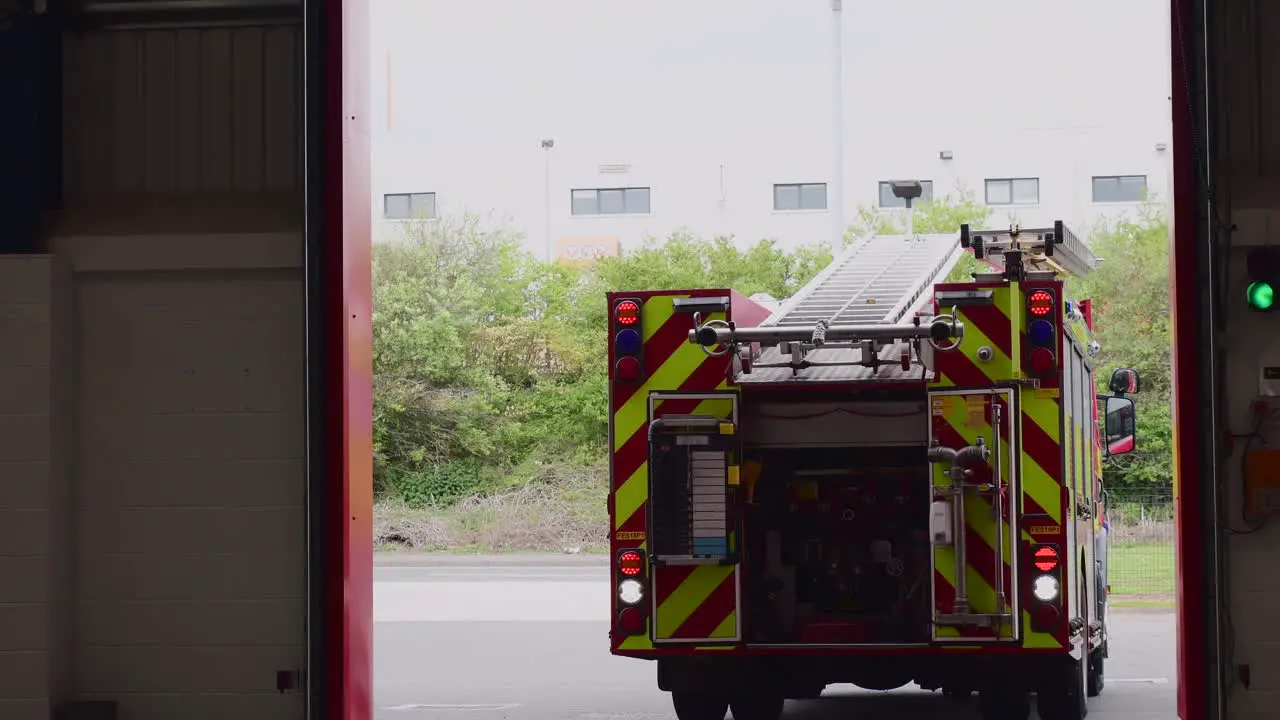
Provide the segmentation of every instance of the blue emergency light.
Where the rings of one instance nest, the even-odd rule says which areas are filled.
[[[621,353],[629,355],[638,353],[642,345],[641,336],[636,330],[628,328],[622,330],[615,335],[615,351]]]

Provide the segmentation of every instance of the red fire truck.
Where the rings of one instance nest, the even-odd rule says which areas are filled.
[[[885,690],[914,684],[962,699],[976,692],[984,719],[1021,720],[1030,714],[1032,694],[1043,720],[1077,719],[1087,714],[1086,698],[1102,691],[1108,639],[1101,468],[1104,455],[1133,451],[1137,372],[1117,369],[1107,395],[1096,394],[1090,303],[1068,298],[1064,279],[1087,273],[1097,259],[1061,222],[1048,229],[976,231],[965,226],[955,235],[876,236],[854,245],[773,313],[731,289],[610,293],[612,584],[611,653],[656,662],[658,686],[671,693],[680,720],[777,720],[787,699],[817,698],[830,683]],[[990,265],[964,282],[943,282],[966,250]]]

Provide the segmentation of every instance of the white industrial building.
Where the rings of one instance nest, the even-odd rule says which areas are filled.
[[[788,245],[831,238],[837,206],[835,56],[831,0],[652,0],[639,6],[583,0],[468,0],[375,0],[373,7],[374,205],[385,233],[403,216],[471,211],[512,223],[538,254],[578,242],[628,245],[682,228],[702,235],[729,234],[748,241],[771,236]],[[1080,226],[1131,207],[1144,191],[1167,197],[1170,131],[1168,3],[1160,0],[1051,4],[1009,0],[957,3],[951,0],[906,0],[894,3],[846,2],[843,11],[843,219],[852,220],[859,206],[894,203],[880,183],[899,178],[920,179],[934,196],[953,194],[962,186],[995,208],[991,221],[1003,222],[1013,213],[1026,226],[1063,219]]]

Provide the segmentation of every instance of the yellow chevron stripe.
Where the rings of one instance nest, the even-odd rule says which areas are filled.
[[[1023,491],[1028,495],[1059,525],[1063,522],[1061,486],[1050,474],[1048,469],[1042,468],[1034,460],[1031,454],[1024,452],[1022,464]],[[1059,415],[1062,405],[1054,400],[1036,397],[1034,390],[1023,390],[1021,394],[1022,415],[1036,424],[1058,447],[1058,457],[1061,457],[1061,436],[1059,426]]]
[[[646,459],[638,468],[615,492],[614,506],[615,510],[615,517],[614,530],[621,528],[643,505],[647,498],[647,478],[648,468]]]
[[[1025,609],[1022,614],[1022,646],[1026,648],[1045,649],[1061,648],[1061,645],[1053,635],[1033,630],[1031,614]],[[985,577],[976,572],[973,567],[969,566],[966,573],[970,601],[975,609],[981,608],[974,600],[979,597],[994,598],[994,589]],[[954,552],[948,548],[938,548],[937,552],[945,557],[938,557],[938,572],[953,588],[955,587]],[[960,638],[960,631],[956,627],[942,626],[935,629],[936,638]],[[947,645],[945,649],[971,649],[976,646],[962,645]],[[993,538],[984,537],[990,548]],[[991,610],[979,609],[978,612],[990,612]],[[1004,625],[1003,630],[1007,632],[1008,626]],[[994,609],[994,601],[990,605]]]
[[[712,633],[710,637],[715,638],[733,638],[737,633],[737,616],[736,611],[728,616]]]
[[[981,497],[971,496],[966,498],[965,512],[967,525],[984,541],[987,550],[994,555],[996,532],[991,503]],[[949,402],[944,407],[944,419],[971,445],[980,434],[990,439],[994,430],[987,422],[977,427],[969,427],[967,410],[961,396],[945,396]],[[995,612],[995,598],[994,579],[981,576],[971,564],[967,569],[968,593],[971,606],[976,612]],[[1057,648],[1061,645],[1052,635],[1032,630],[1030,613],[1024,611],[1022,620],[1023,646],[1030,648]],[[935,563],[939,571],[954,588],[955,582],[954,561],[954,548],[938,547],[935,551]],[[1021,547],[1012,543],[1007,527],[1002,538],[1004,567],[1012,568],[1014,555]],[[959,630],[951,627],[939,627],[936,634],[942,638],[960,638]],[[1006,587],[1006,600],[1012,604],[1014,589]],[[938,485],[949,484],[944,475],[937,480]],[[1006,623],[1000,630],[1005,633],[1012,631]],[[1031,536],[1024,530],[1021,536],[1030,542]]]
[[[620,449],[630,437],[642,427],[647,418],[647,399],[650,392],[656,390],[674,391],[705,361],[712,362],[716,361],[706,355],[700,347],[689,343],[682,343],[645,381],[614,415],[614,451]],[[724,313],[712,314],[709,319],[724,319]],[[657,358],[646,358],[646,363],[653,363]]]
[[[645,341],[650,340],[657,331],[675,314],[674,307],[674,298],[688,297],[688,295],[660,295],[651,297],[644,302],[642,311],[643,337]]]
[[[953,352],[962,352],[993,383],[998,379],[1007,380],[1012,377],[1012,360],[973,323],[964,322],[964,342]],[[955,380],[941,372],[930,386],[934,389],[943,389],[956,386]],[[983,346],[991,348],[994,357],[987,363],[977,360],[977,350]],[[1000,299],[1002,292],[1007,299],[1008,290],[1004,288],[995,288],[995,298]],[[963,308],[958,308],[963,323],[965,317]]]
[[[618,646],[620,650],[635,651],[648,650],[652,650],[653,646],[647,634],[642,635],[632,636],[623,639]]]
[[[683,583],[657,608],[654,631],[654,637],[659,640],[672,638],[680,627],[707,599],[721,582],[736,570],[735,566],[703,565],[697,567]]]
[[[943,396],[945,404],[943,418],[968,444],[974,444],[979,436],[984,436],[989,446],[993,442],[994,428],[985,421],[977,426],[970,424],[968,409],[963,395]],[[982,538],[993,557],[996,540],[995,521],[992,515],[992,506],[986,499],[975,495],[966,496],[965,524]],[[981,585],[971,582],[968,589],[969,603],[976,613],[994,613],[996,608],[995,578],[985,578]],[[954,576],[955,551],[949,547],[935,547],[935,564],[939,569],[948,568]],[[1007,527],[1002,539],[1004,565],[1011,568],[1009,533]],[[950,481],[939,467],[935,485],[951,485]],[[971,563],[966,574],[971,577],[979,575],[976,569]],[[1006,599],[1011,599],[1011,588],[1006,588]],[[1009,472],[1008,463],[1002,458],[1005,472]],[[1012,629],[1005,625],[1001,632],[1009,633]],[[1008,448],[1002,444],[1000,452],[1005,453]]]
[[[646,503],[648,490],[647,485],[648,468],[646,461],[616,489],[614,502],[615,512],[614,531],[620,528]],[[732,401],[727,399],[704,400],[694,409],[694,414],[706,414],[724,418],[732,417]],[[726,378],[717,386],[715,390],[726,390],[730,386]],[[655,405],[655,411],[661,407],[661,401]],[[669,390],[669,388],[662,388],[659,390]]]
[[[647,501],[647,461],[625,482],[615,492],[615,530],[628,520]],[[703,400],[694,410],[694,414],[707,414],[729,419],[732,412],[732,400],[726,399]],[[619,649],[630,651],[652,650],[654,646],[648,634],[625,638],[619,645]],[[737,622],[736,613],[732,613],[711,637],[732,637]],[[726,379],[717,386],[716,390],[727,390],[730,382]],[[709,648],[697,648],[701,650],[723,650],[725,646],[713,646]],[[647,549],[647,539],[638,545],[642,549]],[[662,407],[660,402],[655,405],[655,409]],[[722,630],[726,627],[730,628],[727,633]]]

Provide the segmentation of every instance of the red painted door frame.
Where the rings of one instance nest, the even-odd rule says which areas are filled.
[[[311,427],[314,518],[318,523],[313,564],[313,643],[320,643],[312,654],[311,717],[329,720],[372,720],[372,580],[372,445],[371,152],[369,111],[369,0],[311,0],[308,22],[308,157],[321,160],[308,170],[308,282],[320,288],[308,297],[320,306],[312,315],[312,347],[320,361],[310,365],[315,379]]]
[[[1209,534],[1219,530],[1207,522],[1206,508],[1212,507],[1211,492],[1215,492],[1212,458],[1202,445],[1213,431],[1213,411],[1204,412],[1212,399],[1206,391],[1213,379],[1203,353],[1209,320],[1201,295],[1210,276],[1201,225],[1207,202],[1200,175],[1207,159],[1206,132],[1195,132],[1202,109],[1196,107],[1202,75],[1197,50],[1204,40],[1195,36],[1202,23],[1195,14],[1205,9],[1198,0],[1171,0],[1171,73],[1173,181],[1171,225],[1170,279],[1172,304],[1174,397],[1172,410],[1176,516],[1177,714],[1183,720],[1206,720],[1211,715],[1208,700],[1210,656],[1208,624],[1212,618],[1206,605],[1211,581],[1205,563]]]

